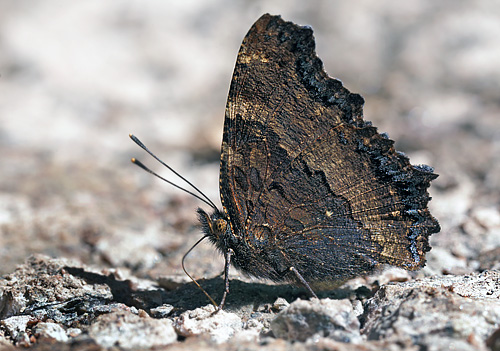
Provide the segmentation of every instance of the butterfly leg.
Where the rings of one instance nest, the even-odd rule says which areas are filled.
[[[217,308],[217,310],[222,310],[224,306],[227,295],[229,292],[229,271],[231,259],[231,257],[234,253],[233,249],[228,249],[225,256],[225,267],[224,271],[225,281],[225,289],[220,303]]]
[[[298,271],[295,267],[294,268],[293,266],[288,269],[293,272],[298,280],[302,283],[304,287],[308,290],[312,297],[317,298],[318,298],[317,296],[307,282]]]

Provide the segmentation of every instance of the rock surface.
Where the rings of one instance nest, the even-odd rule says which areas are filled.
[[[5,343],[10,342],[17,345],[66,344],[79,349],[81,344],[106,348],[135,349],[156,348],[190,339],[198,340],[197,346],[222,344],[230,350],[239,345],[272,345],[283,348],[291,342],[304,348],[321,345],[334,349],[343,349],[345,344],[355,349],[359,346],[376,349],[390,345],[402,345],[435,349],[443,349],[450,345],[462,350],[486,350],[486,340],[494,344],[494,336],[500,325],[500,272],[494,271],[458,276],[434,276],[403,282],[392,282],[379,287],[375,283],[349,292],[349,287],[332,292],[349,298],[334,299],[328,298],[305,300],[298,299],[290,303],[285,303],[286,299],[294,298],[287,292],[274,303],[248,310],[246,306],[234,306],[216,313],[213,305],[190,310],[166,304],[169,294],[150,287],[145,289],[131,282],[121,282],[73,261],[38,256],[33,257],[1,281],[0,335]],[[113,286],[121,283],[128,288],[121,292],[130,297],[125,303]],[[371,296],[367,298],[364,289],[371,289]],[[155,298],[138,297],[152,294]],[[159,314],[165,308],[168,312]],[[275,339],[288,342],[283,344]]]
[[[95,321],[90,327],[88,331],[88,336],[101,346],[109,348],[115,346],[127,349],[136,349],[157,347],[170,344],[177,341],[177,335],[173,327],[171,319],[154,319],[150,317],[144,312],[136,314],[129,311],[118,311],[98,316]]]
[[[176,321],[175,328],[179,335],[186,337],[197,335],[208,334],[213,341],[217,343],[222,343],[229,340],[236,333],[242,329],[242,319],[235,314],[226,312],[222,310],[217,312],[213,305],[208,305],[202,308],[198,308],[192,311],[187,311],[181,314]]]
[[[172,350],[499,350],[500,340],[499,304],[500,235],[500,103],[498,96],[500,77],[500,2],[433,0],[333,2],[285,0],[238,2],[227,0],[200,3],[155,1],[28,2],[5,0],[0,3],[0,276],[0,351],[27,346],[37,350],[167,349]],[[157,154],[214,200],[218,199],[218,164],[225,102],[237,51],[248,28],[265,11],[314,28],[318,52],[328,72],[365,98],[365,117],[396,141],[396,148],[408,154],[413,164],[424,163],[435,166],[439,177],[431,186],[431,212],[439,219],[443,232],[432,236],[426,267],[417,273],[390,268],[369,277],[359,277],[334,290],[319,292],[320,300],[308,300],[304,289],[248,279],[231,270],[230,293],[223,313],[212,315],[205,295],[185,276],[180,259],[200,237],[195,211],[200,202],[130,165],[130,157],[138,157],[164,175],[169,173],[153,164],[127,137],[134,132]],[[208,243],[202,243],[186,258],[185,267],[217,302],[221,298],[223,262]]]
[[[472,350],[484,347],[483,341],[493,334],[500,324],[500,273],[496,271],[490,271],[479,274],[473,274],[465,276],[457,276],[433,277],[405,283],[385,285],[378,290],[374,297],[367,301],[364,319],[363,335],[369,340],[391,340],[395,342],[410,343],[424,347],[431,345],[437,349],[443,349],[450,345],[463,345],[458,348]]]
[[[357,343],[361,342],[360,331],[359,333],[360,324],[355,314],[351,303],[348,299],[338,300],[332,300],[327,298],[320,300],[314,299],[310,301],[297,300],[277,315],[271,322],[271,330],[276,337],[294,341],[306,341],[311,338],[315,338],[328,337],[334,340],[349,343]]]

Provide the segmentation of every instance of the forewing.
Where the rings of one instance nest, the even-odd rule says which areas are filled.
[[[264,15],[250,29],[240,48],[227,101],[222,149],[220,180],[221,199],[235,234],[243,238],[248,245],[256,250],[263,247],[277,251],[288,265],[294,265],[305,277],[316,278],[331,275],[333,280],[369,271],[378,263],[387,263],[412,269],[422,266],[425,260],[425,252],[429,250],[428,235],[439,231],[439,225],[427,210],[428,195],[427,190],[431,180],[436,177],[428,167],[413,167],[403,154],[396,152],[391,141],[362,119],[363,98],[346,90],[340,81],[328,77],[316,53],[311,29],[285,22],[279,17]]]

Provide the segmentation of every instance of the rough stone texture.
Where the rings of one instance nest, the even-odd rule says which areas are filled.
[[[244,348],[250,350],[265,349],[276,350],[417,350],[423,348],[434,350],[453,348],[460,350],[488,350],[487,345],[496,345],[500,323],[500,271],[488,271],[459,276],[449,275],[422,278],[401,282],[395,272],[381,275],[382,280],[390,276],[396,277],[396,281],[379,286],[377,280],[371,283],[351,282],[330,293],[337,298],[287,301],[297,298],[287,290],[280,291],[285,294],[273,303],[249,307],[245,304],[231,306],[217,313],[212,305],[194,309],[186,309],[182,303],[170,305],[170,294],[182,294],[179,290],[158,293],[154,286],[139,282],[121,281],[73,261],[36,256],[2,280],[0,334],[3,345],[31,346],[42,350],[51,346],[55,349],[96,350],[112,347],[120,349],[161,349],[169,344],[168,349],[213,349],[234,350]],[[233,286],[238,287],[237,281],[231,281]],[[122,299],[125,294],[130,297],[126,300]]]
[[[172,305],[167,304],[154,308],[150,309],[150,314],[154,317],[159,318],[163,318],[168,316],[169,315],[170,315],[174,308]]]
[[[36,257],[29,257],[27,264],[21,266],[13,273],[4,277],[0,282],[0,317],[6,318],[20,314],[26,314],[27,310],[34,313],[38,318],[46,318],[59,319],[58,311],[66,304],[86,303],[93,300],[112,300],[111,288],[103,281],[99,284],[87,284],[85,280],[67,272],[74,269],[75,263],[64,259],[51,261],[42,256]],[[50,311],[55,311],[46,315],[38,315],[38,311]],[[76,268],[75,274],[80,269]],[[93,273],[87,273],[90,277]],[[38,309],[45,306],[45,309]]]
[[[109,347],[116,346],[128,349],[149,348],[170,344],[177,341],[177,335],[172,325],[172,321],[167,319],[153,319],[145,313],[138,315],[125,311],[119,311],[99,316],[89,329],[89,335],[95,342],[104,347]]]
[[[63,342],[79,337],[83,332],[98,344],[107,347],[118,345],[126,348],[147,347],[169,344],[177,340],[177,335],[173,328],[171,319],[152,319],[143,311],[136,308],[147,308],[154,303],[156,292],[152,290],[137,290],[139,283],[130,288],[131,281],[117,281],[113,275],[106,276],[87,268],[83,269],[72,260],[51,260],[44,256],[31,257],[25,265],[20,266],[17,270],[0,281],[0,315],[4,317],[0,322],[0,328],[8,338],[16,344],[38,342],[42,343],[57,341]]]
[[[348,299],[340,300],[323,299],[323,300],[314,299],[310,301],[304,301],[299,299],[281,312],[276,317],[271,323],[271,330],[276,337],[282,338],[293,341],[305,341],[311,338],[328,337],[338,341],[349,343],[359,343],[361,339],[359,331],[360,325],[359,321],[356,317],[351,303]]]
[[[7,318],[0,321],[0,325],[4,334],[8,336],[14,342],[18,343],[26,338],[26,331],[28,327],[28,323],[29,323],[36,319],[31,316],[14,316]]]
[[[441,349],[448,345],[454,345],[461,349],[486,349],[484,342],[500,325],[500,272],[492,271],[465,276],[456,276],[434,277],[405,283],[385,285],[378,290],[374,297],[367,301],[365,315],[363,316],[364,326],[362,331],[368,340],[391,340],[395,342],[410,342],[419,346],[432,345],[436,349]]]
[[[202,308],[198,308],[192,311],[188,311],[181,314],[176,321],[175,326],[176,331],[182,336],[187,337],[201,334],[208,333],[213,341],[217,343],[221,343],[227,341],[236,333],[242,329],[242,321],[236,314],[226,312],[222,310],[215,314],[216,308],[212,305],[208,305]]]
[[[98,1],[70,2],[62,0],[35,2],[4,0],[0,4],[0,275],[0,350],[23,345],[39,350],[104,350],[89,335],[89,328],[101,317],[123,313],[143,320],[141,309],[158,321],[171,320],[207,304],[207,298],[183,275],[181,257],[202,234],[195,225],[198,201],[131,166],[129,157],[138,157],[151,166],[155,166],[127,137],[134,132],[157,154],[216,201],[218,197],[218,164],[225,103],[237,51],[247,29],[265,11],[314,28],[318,52],[328,72],[365,98],[365,117],[396,141],[396,148],[408,154],[412,162],[433,165],[440,176],[431,187],[431,212],[439,219],[443,232],[433,235],[425,269],[415,273],[388,271],[351,280],[338,289],[319,293],[320,298],[349,299],[361,324],[361,344],[346,344],[325,337],[293,342],[273,337],[269,325],[286,304],[308,295],[303,289],[251,280],[233,270],[226,312],[238,315],[243,328],[225,343],[215,344],[208,334],[178,338],[178,342],[156,349],[215,350],[434,350],[443,349],[486,350],[486,343],[499,345],[499,326],[497,321],[498,277],[495,272],[478,273],[500,269],[500,103],[498,96],[500,77],[500,3],[494,1],[418,0],[399,1],[254,1],[170,2]],[[186,268],[217,301],[221,297],[223,264],[209,244],[201,243],[186,259]],[[68,342],[45,339],[36,329],[42,323],[55,323],[65,330]]]
[[[34,335],[38,340],[40,342],[53,342],[51,341],[68,342],[68,337],[65,330],[61,325],[54,323],[49,323],[39,322],[34,330]]]

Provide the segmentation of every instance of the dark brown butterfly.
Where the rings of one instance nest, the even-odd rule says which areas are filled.
[[[362,118],[363,97],[348,91],[340,81],[330,78],[324,70],[322,62],[315,54],[315,43],[311,29],[283,21],[280,17],[265,14],[253,25],[244,39],[239,52],[231,84],[226,108],[220,169],[220,192],[223,210],[218,210],[209,199],[213,213],[197,209],[205,236],[225,255],[226,265],[225,274],[226,288],[219,309],[223,306],[228,290],[228,273],[230,264],[250,276],[302,284],[315,296],[311,287],[319,283],[333,283],[371,272],[383,263],[414,270],[424,266],[426,252],[430,250],[428,237],[440,230],[438,222],[428,211],[427,204],[430,199],[426,189],[437,176],[429,166],[411,166],[407,157],[393,148],[394,142]]]

